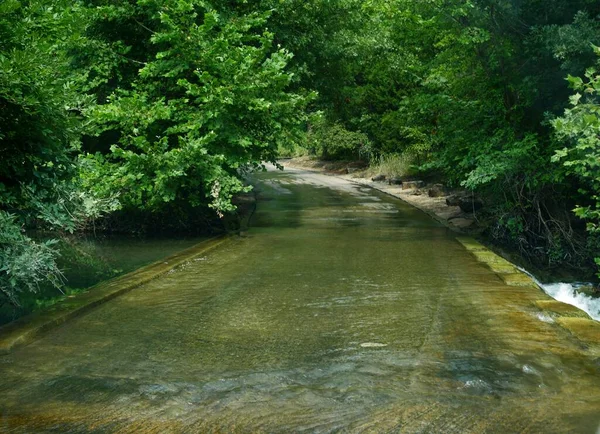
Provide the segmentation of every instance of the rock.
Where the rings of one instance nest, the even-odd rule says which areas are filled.
[[[446,195],[446,191],[444,185],[440,184],[434,184],[428,191],[429,198],[430,197],[441,197]]]
[[[600,296],[600,287],[595,286],[590,284],[591,285],[585,285],[581,286],[576,289],[577,292],[582,293],[590,297],[595,298],[599,298]]]
[[[377,175],[372,178],[371,178],[373,182],[381,182],[386,180],[386,175],[380,174],[381,175]]]
[[[446,198],[446,202],[447,206],[459,206],[459,202],[461,198],[461,196],[459,195],[451,195]]]
[[[361,169],[354,167],[347,167],[346,171],[348,175],[349,174],[354,173],[360,170],[361,170]]]
[[[410,189],[414,189],[423,188],[425,184],[424,183],[423,181],[407,181],[402,183],[402,189],[405,190]]]
[[[393,177],[393,178],[388,179],[388,184],[391,185],[403,185],[403,183],[402,179],[397,177]]]
[[[481,209],[484,205],[482,200],[471,193],[466,192],[457,194],[446,197],[446,204],[449,206],[458,206],[463,212],[468,213],[472,213],[477,211]]]
[[[467,213],[471,213],[475,212],[479,210],[483,207],[483,202],[476,197],[470,196],[464,196],[459,199],[458,205],[463,212]]]

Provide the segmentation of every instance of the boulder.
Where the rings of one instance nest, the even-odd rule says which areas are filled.
[[[429,198],[430,197],[441,197],[446,195],[446,191],[444,185],[440,184],[434,184],[428,191]]]
[[[584,285],[575,289],[577,292],[582,293],[593,298],[600,298],[600,286],[596,286],[591,284],[587,285]]]
[[[459,206],[460,198],[461,200],[461,195],[459,195],[453,194],[455,195],[451,195],[446,198],[446,202],[447,206]]]
[[[380,174],[371,178],[373,182],[381,182],[386,180],[386,175]]]
[[[393,178],[388,179],[388,184],[391,185],[403,185],[403,183],[402,179],[397,177],[393,177]]]
[[[402,189],[405,190],[410,189],[414,189],[423,188],[425,184],[424,183],[423,181],[417,181],[407,181],[402,183]]]

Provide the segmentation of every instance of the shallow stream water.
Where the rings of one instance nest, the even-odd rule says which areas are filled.
[[[600,423],[600,361],[566,331],[542,317],[533,302],[548,297],[540,290],[510,287],[457,243],[455,236],[428,216],[398,200],[334,177],[286,169],[287,173],[258,174],[259,202],[247,236],[229,241],[213,251],[50,332],[32,344],[0,359],[0,432],[157,432],[433,432],[446,433],[485,432],[596,433]]]
[[[83,237],[78,236],[64,240],[58,244],[59,255],[57,264],[63,274],[64,283],[67,287],[79,290],[85,289],[106,280],[133,271],[143,266],[164,258],[194,245],[207,237],[142,237],[118,235],[97,237],[93,236]],[[53,287],[40,287],[36,293],[25,293],[20,295],[20,306],[0,305],[0,326],[30,313],[36,309],[36,303],[62,296],[63,291]],[[38,240],[45,240],[53,237],[36,234]]]

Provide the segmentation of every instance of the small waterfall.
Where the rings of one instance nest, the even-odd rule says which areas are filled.
[[[594,298],[578,291],[578,288],[590,285],[583,283],[548,283],[546,284],[542,283],[524,269],[519,268],[520,270],[529,275],[542,290],[556,300],[572,305],[586,312],[592,318],[600,322],[600,297]]]
[[[579,292],[578,293],[577,288],[585,285],[578,284],[560,283],[540,284],[538,283],[545,292],[556,300],[575,306],[589,314],[594,319],[600,321],[600,298],[595,298]]]

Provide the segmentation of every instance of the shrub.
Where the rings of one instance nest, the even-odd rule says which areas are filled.
[[[412,165],[413,161],[412,157],[406,154],[390,154],[380,156],[379,159],[374,162],[371,167],[370,172],[374,174],[383,174],[389,177],[403,177],[412,174],[413,169]]]
[[[366,134],[359,131],[356,132],[347,130],[341,123],[330,123],[321,116],[315,116],[310,126],[307,136],[307,147],[310,153],[324,159],[329,160],[356,159],[368,159],[370,156],[370,142]]]
[[[25,235],[15,216],[0,210],[0,295],[1,293],[0,304],[9,303],[19,307],[19,294],[25,291],[38,292],[41,285],[49,283],[58,289],[62,283],[62,275],[56,264],[57,253],[53,246],[57,241],[36,242]]]

